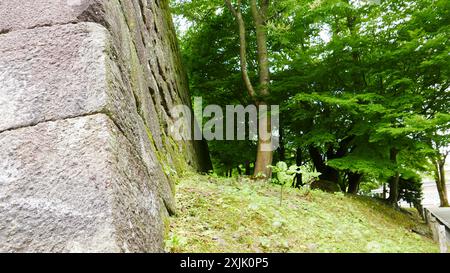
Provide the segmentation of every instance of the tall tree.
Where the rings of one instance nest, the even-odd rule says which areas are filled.
[[[257,0],[249,0],[250,4],[250,8],[256,32],[257,57],[259,76],[259,84],[257,90],[253,85],[249,76],[247,60],[247,27],[242,12],[244,8],[241,0],[237,0],[235,5],[229,0],[225,0],[225,3],[237,22],[240,50],[240,63],[242,75],[248,94],[257,106],[267,106],[266,99],[270,94],[270,70],[267,33],[266,25],[268,18],[270,0],[263,0],[258,2]],[[272,165],[273,157],[273,151],[268,147],[272,147],[272,125],[269,115],[264,114],[259,117],[258,143],[256,159],[254,171],[254,177],[271,178],[271,168],[268,167]]]

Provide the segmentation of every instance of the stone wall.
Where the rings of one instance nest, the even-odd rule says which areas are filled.
[[[0,0],[0,252],[159,252],[163,250],[163,234],[165,230],[165,217],[175,211],[173,178],[192,167],[202,172],[210,167],[206,145],[201,142],[177,142],[170,137],[169,129],[176,119],[170,113],[172,106],[180,104],[190,104],[186,78],[182,68],[174,31],[166,0]]]

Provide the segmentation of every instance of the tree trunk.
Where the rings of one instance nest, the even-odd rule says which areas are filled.
[[[269,67],[269,63],[267,43],[266,20],[269,1],[263,1],[259,9],[257,5],[257,0],[250,0],[251,4],[251,8],[256,31],[257,53],[258,57],[259,71],[259,82],[260,86],[259,90],[259,94],[264,97],[269,95],[270,73]]]
[[[251,174],[251,170],[250,163],[248,160],[245,164],[245,170],[246,168],[245,172],[246,176],[250,176]]]
[[[330,181],[331,182],[335,182],[337,185],[339,182],[339,172],[333,168],[330,167],[326,165],[323,157],[319,149],[313,146],[309,146],[308,151],[309,149],[310,156],[312,160],[317,171],[321,173],[320,177],[318,177],[322,180]]]
[[[445,164],[446,163],[442,162],[439,167],[440,171],[440,181],[442,189],[442,196],[441,203],[441,207],[450,207],[448,197],[447,187],[446,183],[445,172]]]
[[[284,144],[284,132],[281,125],[279,129],[279,135],[280,147],[278,151],[279,156],[279,160],[285,162],[286,160],[286,148]]]
[[[256,31],[258,64],[259,70],[259,91],[257,95],[249,77],[247,62],[247,47],[245,22],[242,15],[241,8],[241,1],[237,1],[237,7],[233,6],[230,0],[225,0],[225,3],[236,19],[239,29],[240,51],[240,58],[241,70],[244,82],[250,97],[254,100],[257,106],[266,105],[264,100],[269,94],[270,74],[267,41],[267,32],[265,27],[270,0],[264,0],[259,2],[260,8],[256,0],[250,0],[251,9]],[[271,167],[273,159],[273,151],[267,148],[272,146],[271,122],[269,117],[260,117],[259,124],[258,147],[254,173],[254,177],[259,178],[270,179],[272,172]]]
[[[241,170],[240,166],[237,166],[238,175],[241,176],[242,176],[242,168]]]
[[[301,173],[297,173],[295,176],[293,186],[295,188],[299,188],[303,186],[304,186],[303,179],[303,177]],[[296,164],[299,168],[300,167],[303,165],[303,159],[302,150],[301,148],[297,148],[296,155]]]
[[[269,95],[270,74],[268,52],[267,44],[266,19],[270,0],[261,1],[259,9],[257,4],[257,0],[250,0],[251,9],[256,31],[257,52],[259,72],[259,94],[263,99]],[[272,140],[272,133],[271,118],[267,115],[260,117],[259,124],[259,129],[257,157],[255,167],[254,176],[258,178],[262,176],[265,179],[270,179],[272,173],[272,169],[268,167],[271,166],[273,161]],[[260,106],[266,106],[265,101],[261,101],[257,104]]]
[[[321,153],[319,149],[311,145],[308,147],[308,151],[315,167],[319,172],[324,172],[325,168],[325,164]]]
[[[388,202],[395,207],[399,206],[398,205],[399,191],[399,186],[400,174],[397,170],[395,175],[389,179],[389,195]],[[397,149],[393,148],[390,151],[390,159],[392,163],[397,164],[397,156],[399,152]]]
[[[439,159],[435,161],[436,170],[435,171],[435,177],[438,191],[440,199],[440,206],[443,207],[450,207],[448,197],[445,174],[445,160]]]
[[[398,200],[399,194],[399,181],[400,175],[398,171],[397,174],[389,179],[389,189],[390,187],[388,202],[395,207],[397,207],[399,199]]]
[[[362,174],[350,172],[348,175],[348,183],[349,181],[348,192],[350,194],[358,194],[360,184],[363,176]]]
[[[267,115],[262,115],[259,120],[259,132],[258,136],[259,140],[258,142],[257,153],[254,172],[254,177],[258,179],[270,179],[272,175],[272,169],[268,166],[271,166],[273,160],[272,141],[271,122],[271,118]]]

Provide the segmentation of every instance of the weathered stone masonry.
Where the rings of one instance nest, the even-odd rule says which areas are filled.
[[[173,105],[190,103],[185,75],[182,69],[173,27],[166,0],[0,0],[0,252],[159,252],[163,250],[163,234],[165,230],[165,217],[175,211],[173,177],[191,166],[199,170],[207,169],[210,163],[201,142],[175,142],[167,133],[174,120],[169,111]]]

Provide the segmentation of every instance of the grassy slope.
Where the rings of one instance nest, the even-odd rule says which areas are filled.
[[[400,213],[374,200],[367,198],[346,196],[342,194],[329,194],[318,191],[284,189],[282,206],[280,206],[280,187],[243,180],[214,178],[192,174],[187,178],[181,180],[177,189],[177,197],[180,214],[171,220],[171,230],[166,239],[167,250],[173,252],[435,252],[439,249],[431,240],[412,232],[412,229],[426,229],[411,216]]]

